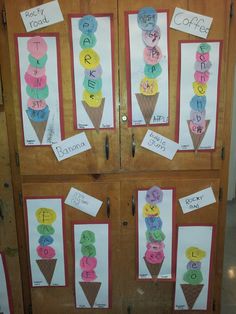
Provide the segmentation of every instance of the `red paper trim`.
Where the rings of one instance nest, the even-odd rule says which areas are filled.
[[[77,130],[85,130],[83,131],[91,130],[96,131],[95,128],[78,128],[77,125],[78,124],[76,110],[76,105],[75,84],[75,71],[74,66],[73,49],[72,28],[72,24],[71,22],[72,18],[79,18],[85,16],[85,14],[78,14],[74,13],[76,14],[68,14],[69,31],[70,37],[70,45],[71,67],[71,71],[72,89],[73,101],[74,129]],[[93,16],[98,17],[110,17],[110,21],[111,41],[111,62],[112,80],[112,84],[113,112],[113,123],[114,127],[110,128],[100,128],[100,130],[112,130],[116,129],[116,119],[115,92],[115,76],[114,51],[115,53],[114,44],[114,28],[113,17],[113,13],[109,13],[105,14],[99,13],[101,14],[93,14]]]
[[[175,275],[176,261],[176,248],[177,242],[175,237],[176,217],[176,201],[175,203],[176,195],[176,188],[172,187],[159,187],[163,190],[172,190],[172,238],[171,269],[171,274],[172,278],[157,278],[157,281],[170,282],[174,282],[176,278],[175,279],[176,273]],[[147,188],[141,188],[143,189],[138,189],[136,192],[137,207],[136,216],[136,280],[141,281],[153,281],[153,279],[151,278],[146,278],[142,279],[138,278],[139,270],[139,240],[138,242],[139,237],[138,218],[139,211],[138,210],[139,207],[138,202],[138,192],[141,191],[146,191],[149,189]]]
[[[76,307],[76,303],[75,276],[75,245],[74,226],[77,225],[82,225],[86,224],[90,225],[103,224],[107,224],[108,226],[108,286],[109,284],[108,291],[108,307],[106,308],[96,308],[96,310],[112,309],[112,289],[111,264],[112,266],[111,259],[111,225],[109,221],[107,220],[100,220],[95,222],[91,222],[91,220],[77,220],[71,222],[72,232],[72,239],[73,259],[73,269],[74,291],[75,309],[82,309]],[[83,310],[91,310],[91,308],[86,308]]]
[[[212,281],[213,274],[212,270],[213,266],[213,255],[215,251],[216,239],[216,225],[214,224],[198,224],[193,223],[191,224],[178,224],[176,225],[177,229],[177,241],[176,260],[176,267],[177,265],[177,261],[178,243],[179,231],[179,227],[212,227],[212,228],[211,249],[209,267],[208,282],[208,289],[207,294],[208,292],[207,299],[207,306],[206,310],[194,310],[194,312],[205,312],[209,311],[211,303],[211,298],[213,294],[212,289],[213,286]],[[173,302],[173,312],[176,313],[186,313],[186,310],[175,310],[175,297],[174,295]]]
[[[176,96],[177,94],[177,100],[176,109],[177,107],[176,116],[177,116],[176,123],[175,140],[178,144],[179,142],[179,135],[180,113],[180,90],[181,68],[181,44],[184,43],[198,43],[219,42],[219,60],[218,69],[217,90],[216,111],[216,124],[215,135],[214,148],[212,149],[198,149],[197,152],[215,152],[216,150],[216,143],[218,128],[218,120],[219,108],[220,88],[221,66],[222,58],[223,40],[206,40],[202,39],[204,40],[179,40],[178,43],[178,74],[177,91]],[[177,150],[177,154],[179,152],[183,153],[186,152],[193,152],[196,150],[192,149],[188,149],[190,150]]]
[[[8,302],[9,306],[10,314],[12,314],[14,313],[13,308],[13,303],[11,287],[10,283],[9,274],[7,269],[7,265],[5,256],[4,252],[0,252],[0,255],[2,259],[3,267],[5,278],[6,285],[8,298]]]
[[[66,235],[65,224],[65,214],[64,201],[64,197],[60,196],[26,196],[24,197],[25,213],[25,219],[27,242],[28,251],[29,269],[30,278],[31,284],[31,288],[46,288],[44,287],[51,288],[60,288],[67,287],[68,285],[68,267],[67,254],[65,248]],[[61,285],[51,286],[52,285],[44,286],[33,286],[32,274],[31,269],[30,251],[29,238],[29,228],[28,215],[27,200],[49,200],[52,199],[61,199],[62,227],[63,245],[64,265],[65,281],[65,285]]]
[[[56,39],[57,60],[58,84],[59,109],[60,131],[61,129],[61,139],[62,141],[65,137],[64,124],[63,101],[62,88],[61,67],[60,50],[59,33],[35,33],[31,36],[27,33],[14,33],[15,50],[16,48],[15,53],[17,69],[17,70],[18,92],[20,101],[21,121],[22,120],[21,126],[22,130],[22,142],[24,147],[44,147],[51,146],[50,144],[42,145],[26,145],[25,143],[24,136],[23,115],[21,87],[20,72],[19,55],[18,38],[23,37],[27,37],[31,38],[35,36],[48,37],[55,37]]]
[[[127,96],[127,105],[128,123],[128,127],[151,127],[156,126],[160,127],[167,126],[170,124],[170,61],[169,63],[170,58],[169,37],[169,10],[163,9],[158,9],[157,12],[160,13],[166,13],[167,15],[167,40],[168,62],[168,123],[160,123],[162,124],[157,123],[137,125],[133,125],[132,122],[132,105],[131,84],[131,77],[130,56],[130,39],[129,25],[128,16],[132,14],[137,14],[139,10],[133,11],[125,11],[125,30],[126,28],[125,36],[126,58],[126,74]]]

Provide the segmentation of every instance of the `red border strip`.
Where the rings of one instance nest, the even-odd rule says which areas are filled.
[[[204,312],[209,311],[210,306],[212,297],[212,288],[213,286],[212,281],[213,273],[212,275],[213,261],[213,255],[215,251],[216,239],[216,225],[214,224],[199,224],[195,223],[197,224],[177,224],[177,242],[176,261],[176,267],[177,265],[177,255],[178,249],[179,227],[212,227],[211,247],[210,259],[209,266],[208,286],[207,306],[206,310],[194,310],[194,312]],[[175,293],[174,291],[173,306],[173,312],[176,313],[187,313],[185,312],[189,310],[176,310],[174,309],[175,305]],[[175,284],[175,290],[176,288],[176,282]]]
[[[2,258],[3,268],[5,276],[6,288],[7,288],[8,302],[9,306],[10,314],[12,314],[14,313],[13,308],[13,304],[12,293],[10,283],[9,274],[7,270],[7,265],[5,255],[3,252],[0,252],[0,257]]]
[[[36,197],[38,196],[33,197],[29,196],[25,196],[24,198],[25,212],[25,223],[27,228],[26,229],[27,240],[28,250],[28,257],[30,265],[30,270],[31,288],[46,288],[44,287],[51,288],[63,288],[68,286],[68,267],[67,256],[65,248],[66,235],[65,224],[65,216],[64,201],[64,197],[60,196],[42,196]],[[32,278],[31,265],[30,255],[29,236],[29,230],[28,215],[27,200],[49,200],[52,199],[59,199],[61,200],[62,224],[63,247],[64,259],[64,265],[65,281],[65,285],[51,286],[50,285],[46,286],[33,286]]]
[[[180,113],[180,90],[181,68],[181,44],[184,43],[190,44],[193,43],[198,43],[219,42],[219,60],[218,69],[217,90],[216,111],[216,124],[215,135],[214,148],[212,149],[198,149],[197,152],[212,152],[216,151],[216,143],[218,128],[218,122],[219,106],[220,88],[221,66],[222,58],[223,40],[206,40],[202,39],[204,40],[179,40],[178,43],[178,78],[176,98],[177,100],[176,109],[177,107],[176,116],[177,116],[176,123],[175,141],[179,144],[179,135]],[[180,152],[193,152],[194,150],[195,149],[187,150],[178,150],[177,153]]]
[[[75,294],[76,296],[75,285],[75,245],[74,226],[77,225],[82,225],[87,224],[89,225],[106,224],[108,225],[108,268],[109,266],[108,273],[108,286],[109,284],[108,291],[108,307],[106,308],[96,308],[96,310],[112,309],[112,289],[111,264],[111,225],[109,221],[107,220],[102,220],[95,222],[91,222],[91,220],[86,221],[84,220],[77,220],[75,221],[71,221],[72,231],[72,246],[73,252],[72,254],[74,258],[73,257],[74,265],[73,271],[74,285],[74,295],[75,305],[75,309],[81,309],[76,307],[76,299]],[[91,308],[85,308],[85,310],[91,310]]]
[[[62,84],[61,69],[61,65],[60,46],[59,33],[36,33],[35,32],[33,36],[31,36],[27,33],[15,33],[14,35],[14,39],[16,50],[15,52],[16,56],[17,74],[18,86],[18,90],[20,101],[20,107],[22,123],[21,122],[22,134],[22,138],[23,146],[28,147],[44,147],[51,146],[50,144],[42,145],[26,145],[25,142],[24,138],[23,113],[22,99],[21,88],[20,70],[19,57],[19,53],[18,38],[23,37],[27,37],[31,38],[36,36],[45,37],[55,37],[56,39],[57,60],[58,82],[58,86],[59,108],[59,117],[60,121],[61,139],[62,140],[65,138],[64,123],[63,105]]]
[[[168,123],[157,124],[159,123],[136,125],[132,125],[132,107],[131,86],[131,76],[130,55],[130,36],[129,25],[128,16],[131,14],[137,14],[139,10],[133,11],[125,11],[125,28],[126,30],[125,35],[126,57],[126,69],[127,97],[127,105],[128,123],[128,127],[151,127],[156,126],[160,127],[167,126],[170,124],[170,66],[169,61],[170,57],[169,46],[169,10],[163,9],[157,9],[158,14],[159,13],[166,13],[167,15],[167,40],[168,62]]]
[[[70,45],[71,67],[71,71],[72,89],[73,101],[74,129],[77,130],[85,130],[83,131],[91,130],[95,131],[95,128],[85,128],[85,129],[77,127],[78,121],[77,122],[76,105],[75,84],[75,71],[73,54],[74,48],[73,50],[72,28],[72,24],[71,22],[72,18],[79,18],[84,16],[87,14],[68,14],[69,31],[70,37]],[[104,14],[100,13],[102,14],[93,14],[93,16],[98,17],[110,17],[111,40],[111,57],[112,65],[111,63],[112,77],[112,87],[113,109],[113,123],[114,127],[110,128],[100,128],[100,130],[112,130],[116,129],[116,121],[115,90],[115,76],[114,53],[115,49],[114,48],[114,28],[113,17],[113,13],[108,14]]]
[[[176,247],[177,243],[175,238],[176,232],[175,234],[176,220],[176,201],[175,203],[176,197],[176,188],[172,187],[159,187],[163,190],[172,190],[172,239],[171,268],[171,277],[173,278],[166,278],[168,279],[162,278],[157,278],[157,281],[170,282],[171,282],[175,281],[175,277],[176,259]],[[139,237],[138,218],[139,212],[138,207],[139,209],[138,200],[138,192],[141,191],[145,191],[149,190],[146,188],[142,188],[144,189],[138,189],[136,192],[136,200],[137,205],[136,220],[136,279],[139,281],[153,281],[151,278],[143,279],[138,278],[139,266],[139,240],[138,242]]]

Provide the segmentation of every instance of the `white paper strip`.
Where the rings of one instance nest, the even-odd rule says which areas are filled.
[[[211,257],[213,226],[179,226],[178,231],[177,261],[176,272],[176,284],[175,293],[174,310],[178,310],[180,311],[187,310],[187,314],[192,310],[208,310],[208,298],[211,268]],[[210,310],[206,312],[210,313]]]
[[[216,200],[213,191],[211,187],[205,189],[180,199],[179,200],[181,207],[182,207],[183,213],[187,213],[193,211],[211,204],[216,202]]]
[[[83,132],[79,134],[71,137],[67,139],[52,145],[52,148],[59,162],[60,161],[66,159],[75,155],[91,149],[91,146],[87,138],[86,134]]]
[[[6,271],[4,267],[2,255],[0,252],[0,313],[9,314],[11,313],[9,298],[7,286]]]
[[[34,7],[30,9],[23,11],[20,13],[25,27],[27,32],[30,32],[34,30],[49,26],[50,25],[63,21],[64,19],[57,0],[55,0],[39,6]]]
[[[94,313],[99,313],[100,311],[95,311],[94,309],[103,309],[110,308],[110,284],[109,249],[110,244],[109,235],[109,225],[106,223],[94,223],[96,224],[84,223],[79,224],[75,223],[73,227],[74,235],[74,250],[75,264],[74,262],[75,269],[74,273],[75,279],[74,278],[75,286],[75,296],[76,308],[85,309],[93,309]],[[81,244],[85,241],[89,242],[92,238],[93,233],[93,243],[86,245]],[[86,251],[90,253],[89,257],[85,255]]]
[[[65,205],[66,204],[82,211],[86,213],[95,217],[103,202],[91,196],[72,187],[69,192],[65,201]]]
[[[176,7],[171,21],[170,27],[177,30],[197,36],[203,38],[207,38],[211,25],[213,18],[206,16],[193,12],[181,9]]]
[[[177,143],[153,131],[149,130],[148,130],[141,144],[141,146],[145,148],[171,160],[172,160],[179,146]]]

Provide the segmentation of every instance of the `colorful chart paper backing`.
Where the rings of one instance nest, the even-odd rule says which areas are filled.
[[[165,236],[165,239],[163,240],[164,246],[163,253],[164,251],[164,259],[160,269],[158,271],[159,273],[157,277],[158,280],[173,280],[173,235],[174,237],[173,227],[175,219],[174,206],[174,188],[162,188],[163,194],[163,198],[161,202],[156,205],[159,207],[160,212],[159,217],[162,221],[162,225],[161,229]],[[147,190],[138,190],[138,205],[137,228],[137,279],[147,280],[156,279],[155,272],[157,271],[151,266],[150,268],[145,262],[144,258],[147,248],[148,243],[146,235],[147,230],[147,226],[145,222],[145,218],[143,214],[143,209],[147,202],[145,198],[146,196]]]
[[[26,198],[25,200],[26,204],[26,210],[28,230],[28,235],[30,258],[31,275],[32,283],[32,287],[57,286],[65,286],[66,284],[65,262],[64,247],[63,224],[63,215],[62,198]]]
[[[9,284],[8,277],[5,260],[3,253],[0,252],[0,313],[9,314],[13,314],[13,312],[10,288]]]
[[[179,124],[177,132],[177,142],[179,142],[180,150],[186,151],[191,150],[214,150],[215,148],[217,125],[218,104],[219,92],[220,61],[221,51],[221,41],[209,41],[205,42],[197,41],[179,42],[179,98],[178,102],[179,110]],[[205,48],[201,49],[201,45],[210,45]],[[193,129],[196,124],[195,131]]]
[[[73,224],[74,238],[75,273],[75,288],[76,308],[110,308],[110,294],[111,290],[110,283],[110,271],[109,248],[110,244],[109,231],[109,223],[89,223],[83,222],[81,223],[77,222]],[[93,234],[91,244],[87,241],[92,233]],[[88,265],[94,265],[91,267]],[[83,242],[83,240],[87,242]],[[83,267],[82,265],[83,260]]]
[[[129,120],[129,126],[145,126],[146,124],[155,125],[164,125],[169,123],[169,97],[168,54],[168,15],[166,11],[162,10],[157,10],[157,26],[160,30],[160,38],[157,44],[157,48],[161,50],[162,56],[158,63],[161,68],[161,74],[157,77],[158,87],[158,93],[157,98],[148,97],[148,99],[142,95],[140,93],[140,83],[145,76],[145,71],[144,73],[145,65],[144,56],[145,44],[142,38],[142,30],[139,28],[137,20],[137,12],[126,12],[126,51],[127,55],[126,59],[127,75],[128,110]],[[142,107],[146,108],[153,107],[153,113],[149,114],[143,111]],[[149,115],[151,119],[148,118]]]
[[[177,263],[176,270],[176,282],[175,295],[174,310],[208,310],[209,289],[212,258],[212,246],[214,231],[214,226],[200,226],[179,226],[178,229]],[[186,250],[188,250],[188,254],[186,254]]]
[[[60,70],[59,47],[59,38],[57,34],[42,34],[35,34],[31,36],[24,34],[16,34],[16,40],[20,98],[20,103],[22,116],[24,143],[27,146],[50,145],[59,141],[64,137],[62,118],[62,100],[60,82],[61,77]]]
[[[111,129],[115,128],[114,74],[114,70],[113,59],[114,55],[113,38],[113,14],[102,14],[93,16],[97,23],[97,30],[88,34],[95,37],[83,40],[85,45],[89,39],[89,41],[94,40],[93,48],[87,48],[83,49],[80,43],[84,35],[79,28],[79,24],[83,17],[80,15],[69,15],[70,22],[71,42],[71,49],[73,81],[73,88],[75,115],[75,129],[96,129],[97,131],[100,129]],[[98,79],[96,76],[98,72],[99,74],[100,83],[102,84],[100,92],[102,93],[102,104],[97,108],[87,105],[87,101],[84,101],[84,93],[85,87],[92,89],[97,88]],[[86,63],[91,63],[98,57],[99,62],[94,61],[94,64],[93,68],[89,67],[86,71],[79,61],[88,59]],[[97,56],[92,61],[88,60],[90,56],[92,57]],[[91,95],[93,94],[92,90],[87,94]],[[86,85],[85,78],[89,78]],[[91,96],[91,99],[96,99],[96,97]],[[83,50],[86,53],[83,55]],[[98,71],[93,72],[94,69]]]

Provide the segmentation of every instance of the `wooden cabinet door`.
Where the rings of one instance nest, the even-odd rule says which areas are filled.
[[[149,313],[156,312],[164,314],[168,314],[173,312],[174,292],[175,280],[167,281],[137,280],[137,246],[135,245],[137,238],[137,232],[136,228],[137,220],[137,190],[147,190],[153,186],[166,187],[171,187],[175,189],[174,205],[175,219],[173,231],[173,240],[174,252],[176,249],[176,240],[177,232],[176,225],[180,224],[212,224],[216,225],[218,220],[219,205],[218,201],[219,185],[219,180],[214,178],[196,179],[192,177],[186,178],[187,177],[165,178],[158,175],[158,179],[154,179],[130,180],[121,183],[121,192],[122,196],[121,205],[121,245],[122,249],[121,264],[122,269],[129,269],[129,271],[123,273],[124,280],[122,282],[123,299],[122,302],[123,313],[141,314],[145,312]],[[183,214],[182,210],[179,204],[178,199],[210,186],[213,189],[217,202],[204,208],[199,209],[188,214]],[[213,283],[215,276],[216,270],[214,267],[212,277]],[[134,198],[132,206],[132,196]],[[215,264],[215,254],[213,264]],[[213,300],[211,302],[211,309]]]
[[[81,222],[94,223],[104,221],[110,223],[110,234],[111,274],[111,309],[103,309],[103,313],[121,313],[120,283],[121,279],[119,267],[119,230],[120,226],[119,221],[119,199],[120,187],[119,183],[91,183],[93,182],[81,183],[73,182],[71,183],[52,183],[26,184],[23,185],[23,194],[24,198],[40,197],[47,198],[63,197],[63,203],[71,187],[73,187],[102,201],[103,203],[96,217],[93,217],[79,210],[64,204],[64,241],[66,261],[67,287],[37,287],[31,288],[32,305],[33,313],[37,314],[44,313],[77,313],[78,309],[82,313],[93,313],[95,309],[79,309],[75,307],[74,272],[74,262],[73,258],[74,254],[72,231],[72,222]],[[110,204],[107,204],[108,197]]]
[[[79,1],[58,1],[64,18],[64,21],[27,34],[32,37],[36,32],[41,34],[50,33],[58,33],[59,37],[59,66],[61,63],[61,82],[63,123],[65,139],[85,131],[92,149],[68,159],[58,163],[58,162],[50,146],[24,146],[23,136],[21,112],[20,108],[21,104],[20,97],[18,92],[20,88],[17,80],[18,74],[16,59],[16,49],[14,41],[14,33],[25,33],[25,29],[20,14],[20,12],[34,7],[44,3],[44,1],[20,1],[5,1],[8,29],[7,27],[11,65],[11,76],[9,73],[9,80],[12,84],[12,97],[15,110],[17,129],[18,149],[20,165],[22,175],[57,174],[90,173],[113,172],[119,168],[119,126],[118,97],[118,75],[117,12],[117,1],[102,1],[89,2],[85,0]],[[113,59],[114,94],[114,102],[115,128],[105,129],[100,129],[98,133],[94,130],[79,130],[74,128],[75,121],[75,117],[73,109],[73,91],[72,66],[70,42],[69,21],[68,14],[78,14],[83,15],[92,14],[111,14],[111,20],[112,24],[111,29],[113,33],[113,51],[112,55]],[[28,104],[23,104],[26,109]],[[112,106],[111,102],[108,106]]]
[[[222,137],[224,118],[226,71],[227,43],[228,34],[229,8],[229,1],[225,2],[212,0],[208,1],[207,6],[201,2],[187,1],[183,0],[179,1],[148,1],[144,0],[136,1],[125,1],[119,1],[119,22],[120,32],[119,37],[120,53],[119,58],[120,70],[121,110],[121,165],[123,169],[130,170],[168,170],[209,169],[219,169],[221,165]],[[177,141],[178,115],[178,63],[179,55],[178,46],[180,40],[202,40],[198,37],[194,36],[172,29],[168,27],[169,37],[169,125],[132,126],[129,112],[130,104],[129,96],[127,87],[130,83],[130,80],[127,63],[125,62],[128,51],[127,46],[127,41],[124,34],[127,34],[127,24],[125,20],[125,12],[135,12],[144,7],[152,7],[161,12],[164,9],[168,10],[169,24],[176,7],[199,13],[204,15],[213,17],[213,22],[207,39],[223,40],[223,50],[221,62],[220,78],[220,86],[218,104],[217,135],[215,150],[208,151],[186,152],[181,151],[177,152],[173,160],[170,160],[141,147],[142,140],[148,129],[150,129],[174,141]],[[140,41],[142,39],[140,34]]]

